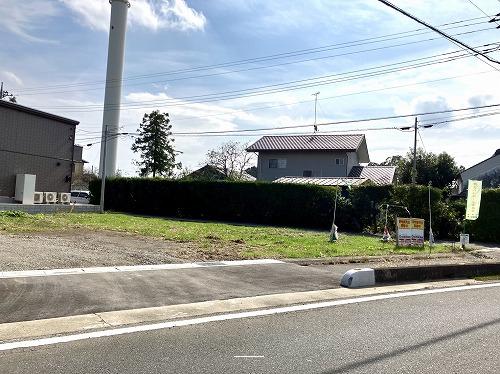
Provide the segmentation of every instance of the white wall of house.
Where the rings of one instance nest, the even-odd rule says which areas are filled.
[[[355,152],[347,152],[347,173],[348,175],[350,171],[353,166],[358,166],[360,165],[359,162],[358,154]]]
[[[350,169],[353,165],[357,165],[357,157],[355,153],[354,154],[338,151],[306,151],[270,152],[260,151],[258,159],[258,180],[273,181],[278,178],[286,176],[332,177],[346,177]]]
[[[457,181],[457,193],[459,194],[468,188],[468,179],[477,180],[483,180],[486,175],[493,173],[500,172],[500,155],[497,155],[486,160],[466,170],[460,174],[460,177]],[[492,187],[484,185],[483,188]]]

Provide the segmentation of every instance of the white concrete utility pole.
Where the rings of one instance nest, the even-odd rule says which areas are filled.
[[[104,103],[102,133],[101,143],[100,166],[99,172],[101,178],[116,175],[116,166],[120,112],[123,71],[127,16],[130,5],[129,1],[125,0],[109,0],[111,7],[110,28],[105,92]]]
[[[416,185],[416,180],[417,170],[416,166],[417,146],[417,133],[418,129],[417,124],[417,117],[415,117],[414,130],[414,141],[413,156],[413,160],[412,179],[412,184]]]

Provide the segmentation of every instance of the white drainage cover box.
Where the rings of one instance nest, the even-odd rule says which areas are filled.
[[[350,270],[345,273],[341,280],[341,286],[347,287],[349,288],[366,287],[375,286],[375,274],[373,269],[369,268],[356,268]]]

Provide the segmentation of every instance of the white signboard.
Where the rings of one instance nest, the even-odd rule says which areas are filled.
[[[424,245],[424,226],[425,220],[418,218],[403,218],[397,217],[397,245]]]
[[[469,234],[460,234],[460,242],[461,246],[469,245]]]

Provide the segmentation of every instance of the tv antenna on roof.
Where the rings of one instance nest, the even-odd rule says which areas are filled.
[[[317,130],[316,118],[317,116],[317,104],[318,96],[320,93],[319,91],[311,95],[315,96],[315,104],[314,121],[314,131],[316,134]]]

